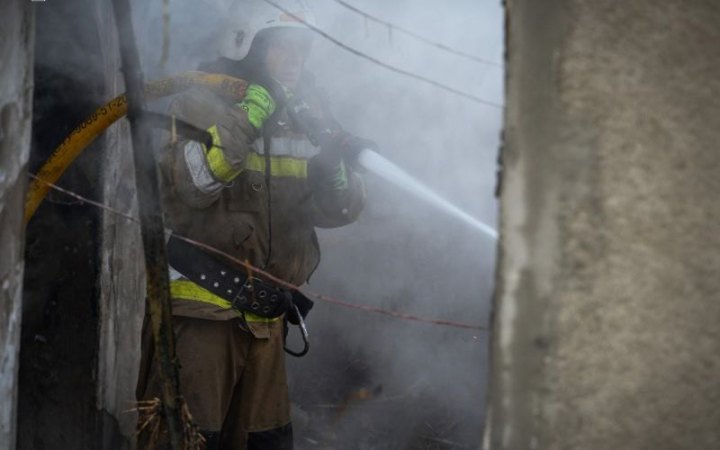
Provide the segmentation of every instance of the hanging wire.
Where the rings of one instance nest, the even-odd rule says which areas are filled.
[[[160,66],[164,67],[168,61],[169,57],[170,49],[170,0],[163,0],[162,11],[162,15],[163,25],[162,32],[163,36],[162,43],[162,53],[160,62]]]
[[[388,27],[388,33],[392,36],[392,31],[396,31],[411,37],[416,40],[444,51],[473,61],[498,68],[503,68],[502,64],[468,53],[446,45],[429,39],[412,31],[402,27],[396,24],[382,19],[372,15],[342,0],[331,0],[336,3],[364,17],[364,18]]]
[[[499,109],[504,108],[501,104],[481,98],[467,92],[462,91],[418,74],[399,68],[379,60],[371,56],[341,42],[327,33],[304,20],[271,0],[262,0],[291,17],[296,21],[303,24],[311,30],[322,37],[343,49],[359,57],[369,61],[386,69],[399,74],[421,81],[479,104]]]
[[[425,318],[397,311],[384,309],[376,306],[356,304],[334,298],[330,296],[313,292],[303,288],[304,293],[321,301],[353,309],[380,314],[398,319],[442,326],[480,331],[487,331],[487,327],[441,319],[435,319]],[[288,282],[250,264],[246,261],[242,261],[222,251],[211,246],[184,236],[173,233],[175,237],[192,245],[230,260],[246,268],[253,273],[258,274],[281,287],[292,290],[300,290],[300,286]],[[135,224],[139,224],[139,219],[127,213],[118,210],[104,203],[92,200],[68,189],[63,188],[43,179],[32,173],[27,173],[30,177],[48,185],[52,189],[67,195],[78,200],[109,212],[114,215],[121,217]]]

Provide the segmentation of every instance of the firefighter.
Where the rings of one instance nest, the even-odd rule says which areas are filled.
[[[160,163],[165,223],[176,233],[203,243],[295,285],[303,285],[317,266],[320,256],[315,227],[339,227],[355,221],[365,202],[363,182],[348,155],[371,144],[347,133],[331,118],[325,100],[304,65],[312,44],[312,34],[304,24],[261,1],[243,0],[226,14],[232,25],[220,47],[223,57],[200,66],[201,71],[230,75],[251,82],[241,103],[235,103],[203,88],[193,88],[172,100],[170,114],[210,133],[213,145],[182,139],[172,143]],[[284,319],[297,323],[313,304],[298,292],[291,292],[229,260],[171,237],[168,243],[173,314],[181,389],[194,421],[206,438],[208,449],[291,449],[293,444],[284,350]],[[146,325],[137,397],[142,400],[160,397],[159,374],[153,356],[151,333]],[[312,12],[303,2],[286,0],[279,3],[309,24],[313,22]],[[311,142],[310,124],[321,126]]]

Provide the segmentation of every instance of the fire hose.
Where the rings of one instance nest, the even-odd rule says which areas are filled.
[[[127,96],[123,94],[116,97],[96,110],[90,117],[72,131],[62,143],[56,148],[37,174],[38,178],[54,184],[73,162],[84,150],[88,146],[108,128],[126,114],[128,110]],[[248,83],[243,80],[225,75],[196,72],[186,72],[178,75],[146,83],[144,88],[147,100],[151,101],[179,93],[194,86],[201,86],[206,87],[240,101],[244,96]],[[30,220],[50,189],[49,185],[34,178],[29,187],[26,198],[24,219],[26,223]]]
[[[51,156],[36,175],[29,187],[26,199],[24,220],[27,224],[50,189],[50,185],[55,184],[72,162],[81,154],[83,150],[108,128],[127,113],[127,100],[124,94],[113,99],[98,109],[85,121],[76,128],[71,133],[54,151]],[[497,231],[477,220],[431,191],[375,152],[363,151],[356,154],[359,164],[380,176],[469,224],[494,240],[497,240]],[[243,80],[225,75],[196,72],[186,72],[178,75],[146,83],[145,88],[145,97],[150,101],[176,94],[194,86],[203,86],[239,101],[244,97],[248,83]]]

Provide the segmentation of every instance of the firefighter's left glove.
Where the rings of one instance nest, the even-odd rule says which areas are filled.
[[[305,319],[314,305],[314,302],[298,291],[293,291],[292,296],[292,304],[296,306],[299,312],[303,319]],[[287,318],[290,323],[294,325],[298,325],[300,321],[297,314],[296,309],[291,307],[288,311]]]
[[[335,147],[332,151],[339,153],[344,161],[348,163],[355,168],[356,167],[359,154],[364,150],[370,150],[377,151],[378,147],[374,141],[356,136],[344,131],[336,133],[335,141],[330,144]]]
[[[266,120],[274,113],[277,108],[277,102],[266,88],[258,84],[250,84],[247,89],[243,100],[237,105],[247,112],[248,120],[256,130],[260,130],[263,126]]]
[[[335,191],[347,189],[349,185],[349,169],[357,169],[357,157],[365,149],[376,149],[377,145],[371,140],[360,138],[344,131],[337,131],[323,141],[319,153],[310,160],[308,166],[308,180],[314,188],[326,191]]]

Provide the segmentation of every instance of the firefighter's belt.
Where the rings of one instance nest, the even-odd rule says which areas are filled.
[[[192,244],[171,235],[167,245],[167,255],[169,264],[182,275],[206,290],[230,302],[233,308],[267,318],[275,318],[285,313],[289,308],[292,300],[292,296],[289,291],[278,288],[260,279],[238,270],[234,267],[211,256]]]

